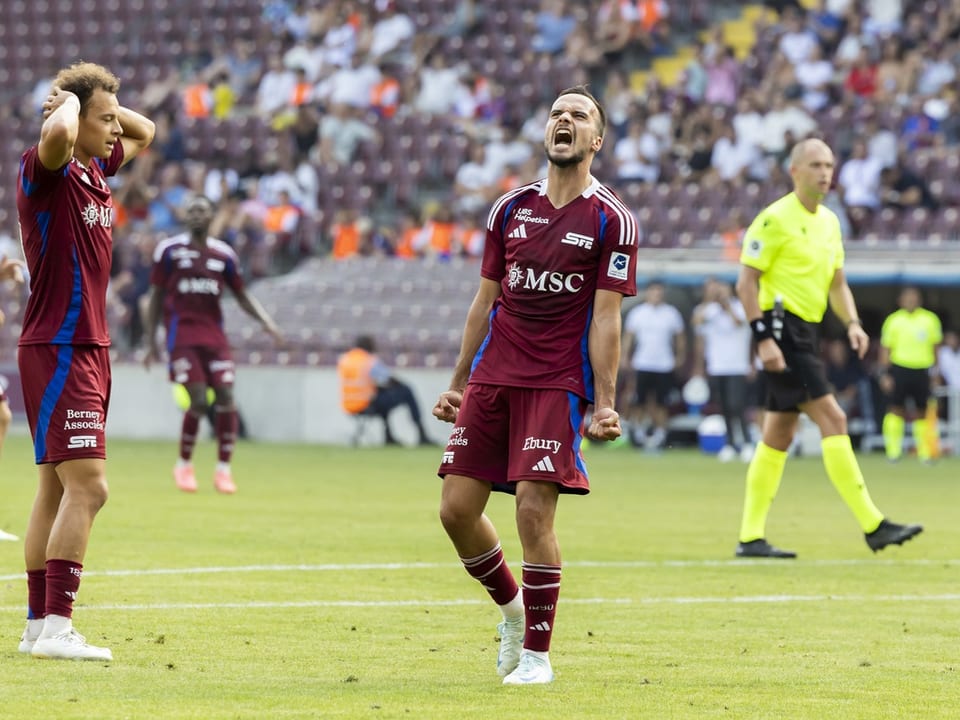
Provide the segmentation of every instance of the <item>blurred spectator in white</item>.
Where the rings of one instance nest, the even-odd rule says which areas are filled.
[[[268,151],[263,154],[260,164],[260,174],[257,186],[257,196],[267,207],[281,205],[281,196],[284,192],[297,206],[302,204],[301,191],[294,173],[294,165],[289,153],[283,152]]]
[[[683,96],[690,102],[697,103],[703,101],[708,85],[707,62],[705,58],[704,46],[702,42],[696,42],[693,47],[694,53],[684,68],[681,79]]]
[[[671,115],[668,109],[664,107],[660,94],[653,94],[648,97],[645,107],[647,115],[646,127],[657,139],[662,148],[668,147],[672,139],[672,120]]]
[[[349,58],[346,64],[334,70],[315,86],[315,97],[329,104],[345,104],[355,108],[364,109],[369,108],[373,89],[381,79],[380,69],[367,58],[357,53]]]
[[[749,143],[759,147],[764,129],[764,116],[760,111],[761,106],[759,100],[753,92],[744,92],[737,102],[736,111],[731,120],[735,133],[737,143]]]
[[[341,67],[350,65],[351,58],[361,43],[360,33],[355,24],[357,19],[352,17],[354,9],[352,2],[341,2],[329,6],[335,14],[324,36],[323,42],[324,54],[324,67],[330,66]]]
[[[376,10],[380,15],[371,28],[371,36],[369,52],[373,59],[378,60],[388,55],[394,56],[394,60],[400,60],[405,56],[409,55],[416,28],[413,22],[408,15],[398,11],[394,0],[376,0]]]
[[[460,70],[455,67],[448,66],[443,56],[438,52],[432,52],[428,59],[428,64],[421,69],[419,76],[419,92],[414,102],[414,108],[418,112],[436,115],[442,115],[448,113],[466,90],[460,80]]]
[[[864,0],[863,7],[865,16],[864,29],[868,34],[876,36],[886,36],[898,34],[902,26],[903,6],[902,0]]]
[[[816,130],[817,123],[795,100],[789,99],[783,94],[776,94],[772,108],[764,115],[761,147],[766,154],[779,155],[786,149],[786,136],[789,131],[796,140],[803,139]]]
[[[499,186],[500,170],[487,162],[485,147],[481,142],[473,142],[470,147],[468,160],[460,166],[456,173],[454,181],[455,203],[456,209],[464,213],[470,214],[482,211],[499,195]]]
[[[320,124],[318,149],[321,162],[342,166],[347,165],[351,162],[360,143],[378,141],[379,137],[376,130],[358,118],[355,111],[345,104],[334,104],[323,117]]]
[[[795,10],[790,9],[785,12],[782,25],[784,29],[778,42],[778,48],[793,66],[807,60],[813,51],[819,44],[817,36],[804,25],[802,18]]]
[[[453,12],[447,15],[438,34],[442,37],[451,38],[464,36],[479,26],[486,14],[486,9],[480,0],[459,0]]]
[[[660,146],[656,137],[646,129],[646,122],[642,114],[638,111],[636,117],[629,122],[627,134],[616,142],[614,149],[617,171],[617,179],[623,181],[639,180],[650,183],[656,183],[660,174]]]
[[[857,60],[864,49],[872,49],[874,45],[873,39],[863,32],[862,15],[857,12],[852,12],[847,17],[847,28],[836,50],[833,61],[840,71],[846,72]]]
[[[862,127],[859,134],[864,138],[867,145],[867,154],[878,161],[883,168],[896,164],[899,151],[899,144],[897,135],[892,131],[879,125],[878,113],[875,108],[870,105],[864,105],[861,109]]]
[[[304,0],[295,0],[283,20],[283,31],[295,42],[300,42],[309,35],[309,15],[307,4]]]
[[[943,385],[955,389],[960,389],[960,334],[953,330],[945,330],[943,338],[943,343],[937,350],[937,373]]]
[[[740,77],[741,69],[732,47],[724,47],[719,50],[715,57],[707,61],[706,68],[707,83],[704,99],[707,103],[732,108],[736,102],[741,82]]]
[[[218,152],[209,164],[204,180],[202,192],[205,197],[209,198],[214,205],[218,204],[225,198],[237,191],[240,185],[239,173],[231,167],[226,155]]]
[[[499,175],[505,174],[507,167],[522,167],[534,154],[534,148],[530,143],[520,136],[519,132],[503,126],[491,127],[489,135],[489,140],[485,146],[486,164],[494,168]],[[539,141],[542,143],[542,136]]]
[[[291,95],[298,79],[293,71],[283,66],[283,57],[277,54],[271,54],[267,59],[267,70],[260,79],[260,83],[257,87],[257,111],[261,117],[268,118],[276,112],[286,107],[287,101]]]
[[[305,70],[307,80],[312,83],[317,83],[321,77],[324,66],[324,56],[325,52],[321,37],[310,35],[286,51],[282,57],[282,66],[289,69],[301,68]],[[270,67],[273,68],[272,58],[269,58]]]
[[[567,40],[576,25],[576,19],[572,13],[567,0],[541,0],[540,10],[533,18],[532,26],[533,35],[530,45],[534,51],[553,55],[562,52]]]
[[[713,147],[711,158],[711,166],[721,180],[726,181],[742,181],[748,178],[760,180],[766,177],[762,156],[756,145],[749,141],[739,141],[732,126],[725,123],[721,126],[719,137]]]
[[[825,108],[830,100],[830,88],[834,81],[835,71],[832,63],[824,58],[821,48],[818,44],[812,49],[808,58],[795,66],[795,75],[797,82],[803,87],[802,103],[808,111],[815,113]]]
[[[953,82],[957,77],[957,46],[954,42],[939,46],[931,46],[925,59],[916,84],[916,91],[919,95],[929,97],[938,95],[942,89]],[[957,21],[960,23],[960,16]],[[960,32],[960,25],[957,30]]]
[[[837,179],[837,186],[843,203],[848,210],[855,233],[859,234],[865,221],[880,205],[880,178],[882,167],[878,159],[867,156],[866,143],[859,139],[854,142],[851,157],[841,166]]]

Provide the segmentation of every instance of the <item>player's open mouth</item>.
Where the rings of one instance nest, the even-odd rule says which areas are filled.
[[[558,147],[562,145],[572,145],[573,139],[572,133],[569,129],[561,128],[556,131],[554,137],[554,146]]]

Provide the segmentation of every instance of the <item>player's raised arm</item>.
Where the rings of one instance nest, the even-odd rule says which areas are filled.
[[[38,153],[41,164],[50,171],[61,168],[72,158],[79,131],[81,104],[77,95],[54,86],[42,106],[44,119],[41,129]]]
[[[119,110],[118,117],[122,132],[120,139],[124,152],[124,158],[121,165],[125,165],[151,144],[155,134],[155,123],[144,116],[128,108],[121,106]]]

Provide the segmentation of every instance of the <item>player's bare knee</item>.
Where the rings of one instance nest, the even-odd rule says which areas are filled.
[[[540,501],[540,498],[527,496],[523,497],[518,496],[516,508],[516,521],[519,533],[523,536],[536,536],[551,529],[553,525],[553,506]]]

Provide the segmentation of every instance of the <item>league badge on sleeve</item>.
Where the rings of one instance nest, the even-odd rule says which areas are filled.
[[[746,239],[744,246],[744,255],[753,258],[758,258],[761,254],[763,245],[761,241],[757,239]]]
[[[608,277],[618,280],[627,280],[628,276],[629,256],[625,254],[617,252],[611,253],[607,274]]]

